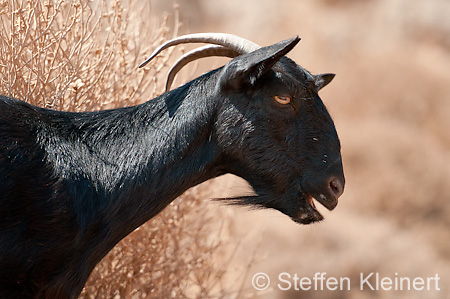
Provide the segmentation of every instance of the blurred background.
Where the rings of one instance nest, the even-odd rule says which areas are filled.
[[[312,278],[316,272],[326,272],[327,276],[348,277],[355,283],[351,292],[327,292],[281,291],[274,285],[265,291],[252,294],[258,298],[450,298],[450,2],[446,0],[325,0],[315,1],[229,0],[223,1],[189,0],[178,2],[181,23],[180,34],[199,32],[221,32],[232,33],[249,39],[261,45],[268,45],[298,34],[303,39],[288,55],[312,73],[333,72],[337,74],[335,80],[321,92],[321,97],[331,113],[341,139],[345,174],[347,180],[346,189],[337,208],[332,213],[318,207],[326,216],[325,222],[309,226],[299,226],[286,217],[275,211],[252,211],[221,206],[232,219],[229,225],[231,242],[240,245],[227,273],[240,272],[244,266],[250,264],[244,286],[252,290],[251,279],[256,272],[266,272],[274,284],[282,271]],[[441,291],[359,291],[359,274],[377,272],[382,276],[428,277],[439,273]],[[246,184],[233,176],[217,179],[211,187],[216,195],[243,193]],[[154,0],[150,3],[155,15],[163,11],[171,11],[173,3]],[[210,69],[215,60],[209,60],[204,69]],[[201,64],[195,75],[202,72]]]

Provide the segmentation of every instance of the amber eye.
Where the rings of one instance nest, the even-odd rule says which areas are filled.
[[[277,102],[284,105],[287,104],[289,104],[291,102],[291,98],[287,96],[276,96],[274,97]]]

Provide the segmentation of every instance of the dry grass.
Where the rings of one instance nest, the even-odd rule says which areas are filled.
[[[138,70],[137,66],[151,51],[154,47],[175,34],[179,26],[176,11],[174,21],[167,16],[163,17],[159,24],[149,17],[150,13],[149,6],[137,2],[76,0],[72,1],[54,0],[13,0],[0,2],[0,93],[21,99],[36,105],[61,110],[78,111],[104,109],[135,104],[151,98],[161,91],[165,78],[164,67],[172,52],[162,56],[144,70]],[[217,221],[222,215],[208,204],[203,189],[196,189],[186,193],[174,202],[161,214],[135,231],[114,248],[95,269],[81,295],[82,298],[233,298],[238,296],[239,290],[224,287],[225,267],[233,252],[227,254],[226,232],[222,227],[227,220]],[[169,27],[169,21],[175,23]]]

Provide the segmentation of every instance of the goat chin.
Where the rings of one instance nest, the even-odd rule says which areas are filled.
[[[277,196],[265,194],[257,194],[214,199],[219,202],[224,202],[230,205],[248,207],[251,209],[273,209],[277,210],[291,218],[294,222],[301,224],[309,224],[321,221],[324,219],[314,204],[313,197],[302,192],[296,192],[295,190],[292,192],[286,192],[283,196],[282,202]],[[292,193],[292,196],[288,195]],[[290,196],[290,198],[286,197]]]

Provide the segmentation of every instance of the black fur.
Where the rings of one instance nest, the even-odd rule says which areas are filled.
[[[233,203],[278,209],[300,223],[308,223],[323,219],[308,200],[313,196],[331,210],[337,203],[337,195],[333,195],[329,180],[333,177],[344,183],[339,143],[334,124],[316,92],[331,80],[328,74],[314,76],[284,56],[300,39],[294,38],[235,58],[224,67],[204,75],[179,88],[138,106],[95,112],[70,113],[39,108],[15,99],[0,96],[0,298],[77,298],[93,268],[121,239],[165,208],[170,202],[189,188],[211,178],[227,173],[233,173],[246,179],[254,188],[256,195],[229,199]],[[293,97],[289,105],[281,105],[273,99],[278,95]]]

